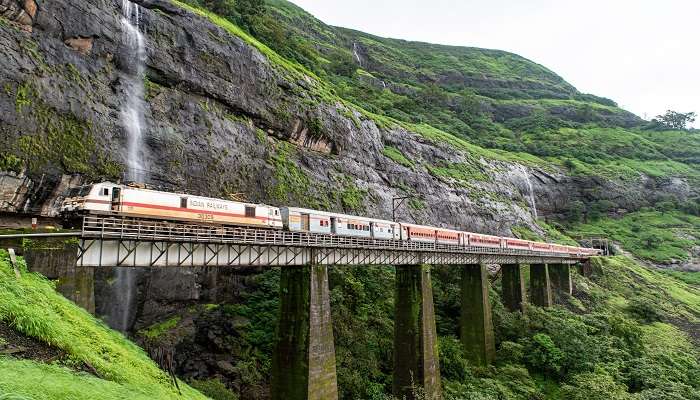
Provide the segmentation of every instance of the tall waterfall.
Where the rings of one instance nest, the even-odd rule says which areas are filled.
[[[144,183],[148,177],[146,160],[147,154],[143,138],[144,122],[144,85],[146,54],[146,45],[145,38],[141,31],[141,11],[140,6],[127,0],[122,0],[122,16],[121,20],[124,50],[122,56],[124,73],[122,79],[126,100],[121,110],[121,121],[127,133],[127,180]]]
[[[519,168],[523,175],[528,191],[527,195],[530,206],[532,210],[534,219],[538,219],[538,215],[533,185],[532,185],[528,171],[523,165]]]
[[[125,101],[120,111],[121,122],[127,134],[127,154],[126,158],[127,170],[126,180],[143,183],[148,179],[147,168],[147,151],[145,147],[143,135],[144,131],[144,85],[146,54],[146,45],[145,38],[141,31],[141,10],[139,6],[127,0],[122,0],[121,10],[122,14],[121,22],[123,46],[121,54],[121,63],[122,71],[121,78]],[[132,324],[137,296],[137,271],[131,268],[124,268],[116,267],[113,273],[113,279],[109,291],[109,302],[106,306],[107,322],[113,328],[122,332],[127,332]]]

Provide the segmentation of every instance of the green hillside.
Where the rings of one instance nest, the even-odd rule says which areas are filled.
[[[0,250],[0,323],[6,324],[21,335],[36,339],[41,347],[62,355],[59,360],[47,363],[48,360],[20,359],[4,355],[2,350],[9,341],[0,336],[0,399],[126,399],[207,399],[183,382],[178,382],[181,394],[167,375],[142,350],[119,333],[108,328],[100,321],[56,292],[52,283],[40,275],[27,272],[25,262],[20,258],[21,279],[17,279],[10,264],[7,251]],[[41,353],[38,349],[28,353]]]
[[[509,52],[469,47],[448,46],[383,38],[349,29],[328,26],[287,0],[268,0],[263,8],[258,1],[233,2],[225,0],[186,0],[191,5],[209,8],[225,17],[214,22],[236,25],[269,47],[266,51],[284,59],[285,66],[316,75],[328,96],[336,96],[363,109],[382,126],[387,121],[393,121],[432,140],[454,145],[460,138],[480,147],[494,150],[504,158],[545,168],[556,167],[573,176],[638,183],[647,177],[659,180],[678,178],[687,179],[696,189],[700,183],[700,135],[691,131],[660,131],[636,116],[618,107],[614,101],[593,95],[582,93],[546,67]],[[469,151],[483,153],[472,147]],[[585,204],[587,213],[591,204]]]

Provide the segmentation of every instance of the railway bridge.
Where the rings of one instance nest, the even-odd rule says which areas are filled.
[[[503,302],[510,311],[521,311],[526,300],[524,270],[529,265],[530,276],[529,299],[536,306],[549,307],[563,295],[572,293],[571,267],[585,262],[587,256],[535,252],[528,250],[491,248],[408,241],[348,237],[253,228],[209,226],[101,217],[85,217],[78,238],[77,265],[89,267],[168,267],[207,266],[230,267],[257,266],[281,267],[279,324],[272,368],[272,398],[281,400],[312,399],[338,399],[336,367],[328,281],[328,266],[375,265],[394,265],[396,270],[394,295],[395,309],[393,393],[400,398],[413,399],[413,387],[423,388],[427,399],[439,399],[441,387],[430,265],[454,265],[461,273],[461,302],[460,337],[466,357],[473,363],[485,366],[494,360],[495,343],[489,298],[488,265],[498,265],[502,274]]]

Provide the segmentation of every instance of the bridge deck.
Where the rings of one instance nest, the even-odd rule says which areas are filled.
[[[252,265],[265,266],[304,265],[312,262],[320,264],[453,264],[518,262],[523,263],[576,263],[587,256],[535,252],[528,250],[492,248],[410,241],[361,238],[257,228],[231,227],[112,218],[85,217],[79,247],[79,260],[80,265],[103,266],[201,266],[216,265],[241,266]]]

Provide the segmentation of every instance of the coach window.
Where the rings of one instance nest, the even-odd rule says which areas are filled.
[[[254,206],[245,206],[245,217],[255,217],[255,212],[256,210]]]
[[[187,208],[187,206],[188,202],[186,197],[181,197],[180,206],[182,208]]]
[[[104,196],[108,196],[109,194],[109,188],[103,188],[102,191],[102,195]]]

